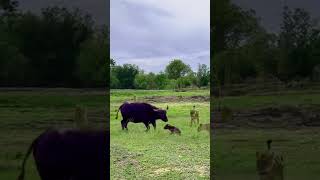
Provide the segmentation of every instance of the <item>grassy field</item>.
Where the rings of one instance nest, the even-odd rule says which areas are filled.
[[[213,157],[214,164],[216,171],[216,179],[231,180],[245,179],[248,180],[254,180],[258,179],[256,168],[256,157],[255,155],[256,151],[266,151],[266,146],[265,141],[269,138],[273,139],[273,149],[274,151],[283,155],[285,162],[285,179],[290,180],[313,180],[319,178],[320,166],[320,158],[319,156],[320,144],[318,139],[320,139],[319,128],[314,128],[310,129],[304,129],[292,131],[292,130],[275,129],[263,130],[248,129],[226,130],[216,130],[213,146],[215,151],[215,157]]]
[[[111,92],[111,120],[110,124],[111,132],[111,179],[209,179],[209,147],[209,134],[205,132],[198,133],[195,127],[189,127],[189,111],[195,103],[200,113],[200,119],[203,124],[209,122],[209,100],[198,97],[209,97],[209,90],[197,90],[184,92],[162,91],[149,91],[115,90]],[[79,104],[88,107],[89,122],[94,126],[105,128],[108,114],[106,107],[107,98],[105,92],[97,90],[51,89],[40,89],[13,91],[0,90],[0,179],[8,180],[15,179],[19,172],[19,166],[26,151],[32,140],[49,127],[73,127],[74,107]],[[265,150],[265,139],[274,139],[273,145],[274,151],[283,154],[285,159],[285,175],[288,180],[309,180],[318,179],[320,170],[320,144],[318,140],[320,136],[320,127],[284,128],[248,128],[242,127],[232,129],[222,128],[215,129],[212,145],[215,156],[212,157],[214,165],[210,167],[215,169],[216,179],[231,180],[236,180],[240,179],[253,180],[257,179],[255,159],[255,151]],[[134,95],[138,101],[146,101],[163,108],[169,105],[168,117],[169,123],[180,128],[182,132],[182,136],[169,135],[169,132],[162,129],[165,123],[157,120],[157,129],[146,132],[143,124],[128,124],[129,132],[121,131],[120,118],[115,120],[116,109],[125,101],[132,101]],[[225,97],[223,104],[234,109],[243,109],[247,110],[264,107],[288,105],[292,106],[311,105],[320,106],[320,93],[314,92],[312,93],[297,92],[279,95],[270,95]],[[40,180],[31,157],[27,163],[26,180]]]
[[[193,99],[193,96],[209,96],[209,90],[197,90],[184,92],[164,91],[144,91],[122,90],[111,90],[111,118],[110,122],[111,140],[110,148],[111,160],[111,179],[209,179],[210,161],[210,146],[209,141],[210,137],[208,132],[197,132],[197,127],[189,127],[190,117],[189,113],[194,104],[199,111],[201,123],[209,123],[209,101],[204,101],[200,99]],[[128,123],[129,132],[122,131],[120,123],[121,115],[117,121],[115,118],[116,110],[123,102],[132,100],[135,95],[138,101],[151,101],[154,106],[165,108],[168,104],[169,108],[167,116],[169,120],[168,123],[178,127],[182,132],[182,136],[171,135],[163,128],[166,123],[161,120],[157,121],[157,130],[151,128],[149,132],[145,132],[145,126],[141,123]],[[165,97],[166,102],[162,102]]]
[[[228,128],[215,129],[214,136],[212,140],[214,155],[213,159],[216,173],[215,179],[232,180],[244,179],[249,180],[254,180],[258,179],[256,168],[256,151],[266,151],[266,146],[265,141],[268,139],[273,139],[273,150],[278,153],[284,155],[285,165],[285,179],[292,180],[308,180],[319,179],[320,165],[320,158],[319,154],[320,150],[320,127],[307,127],[285,128],[253,128],[239,127],[241,128],[227,129]],[[243,109],[247,110],[265,107],[288,106],[294,106],[298,107],[305,106],[320,106],[320,93],[314,93],[310,94],[300,91],[300,92],[284,94],[280,95],[246,96],[225,97],[223,104],[234,109]]]
[[[106,109],[107,105],[107,98],[105,91],[97,90],[54,89],[28,89],[24,90],[0,90],[0,175],[0,180],[15,180],[20,171],[19,168],[25,153],[31,142],[43,131],[50,127],[73,127],[74,109],[76,105],[85,105],[88,109],[88,119],[92,126],[102,128],[107,127],[106,118],[108,114]],[[26,175],[26,180],[38,180],[39,178],[32,157],[29,157],[29,160],[27,164]]]

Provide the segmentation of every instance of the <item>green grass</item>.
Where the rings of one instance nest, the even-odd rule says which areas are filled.
[[[164,96],[168,97],[175,96],[209,96],[209,90],[194,90],[185,92],[163,91],[152,91],[112,90],[111,95],[111,119],[110,123],[111,133],[111,179],[209,179],[209,146],[209,134],[205,132],[198,133],[195,127],[189,128],[189,111],[195,103],[200,112],[200,122],[209,122],[209,102],[193,101],[189,99],[182,101],[158,102],[156,97],[154,99],[154,105],[165,108],[168,104],[170,108],[168,112],[169,123],[180,128],[182,132],[181,136],[171,135],[163,129],[165,123],[157,120],[157,130],[155,131],[151,128],[150,132],[146,132],[143,124],[135,124],[131,123],[128,125],[129,131],[124,133],[121,129],[120,119],[115,120],[115,111],[123,101],[131,100],[135,94],[140,101],[147,96]],[[14,92],[0,91],[0,180],[14,180],[20,171],[18,169],[25,153],[31,142],[36,137],[48,127],[73,127],[72,120],[75,106],[79,104],[84,105],[88,108],[89,121],[95,126],[106,127],[105,119],[106,115],[106,93],[99,91],[82,91],[66,89],[62,90],[50,89],[52,90],[18,91]],[[293,180],[311,180],[318,179],[320,170],[320,144],[318,140],[320,136],[320,128],[315,127],[295,130],[291,129],[215,129],[212,149],[215,155],[213,159],[214,165],[210,167],[216,169],[216,179],[231,180],[236,180],[240,179],[253,180],[257,179],[255,163],[255,151],[265,149],[265,141],[271,137],[274,141],[273,146],[274,150],[284,155],[285,161],[285,171],[286,179]],[[285,105],[320,105],[320,93],[304,93],[300,92],[280,95],[248,96],[225,97],[223,104],[236,109],[249,109],[259,107]],[[27,163],[26,180],[39,180],[32,156]]]
[[[121,115],[118,120],[115,120],[115,111],[123,101],[128,100],[134,95],[141,98],[145,96],[193,96],[198,95],[209,96],[209,91],[204,90],[185,92],[163,91],[147,91],[117,90],[111,92],[111,120],[110,124],[111,136],[111,179],[209,179],[210,155],[209,132],[204,132],[198,133],[196,127],[189,127],[190,118],[189,114],[192,107],[195,103],[199,111],[201,123],[209,123],[209,102],[182,102],[152,103],[156,106],[164,108],[169,104],[168,119],[170,124],[178,127],[182,132],[182,136],[170,135],[168,131],[163,129],[165,122],[157,121],[157,130],[151,128],[149,132],[145,132],[145,126],[141,123],[128,123],[129,132],[122,131],[120,123]]]
[[[254,180],[258,179],[256,168],[256,151],[266,151],[266,146],[265,141],[268,139],[273,139],[273,148],[275,152],[283,154],[285,161],[285,179],[292,180],[308,180],[319,179],[320,165],[320,158],[319,154],[320,150],[320,127],[306,128],[302,127],[298,129],[254,129],[250,128],[228,129],[216,129],[212,143],[214,155],[213,159],[216,179],[231,180],[245,179],[248,180]],[[275,95],[251,96],[243,96],[225,97],[222,104],[235,109],[251,109],[274,106],[295,106],[300,105],[304,106],[320,104],[320,93],[314,93],[310,94],[301,92],[282,94],[281,96]]]
[[[0,180],[15,180],[20,172],[19,169],[23,158],[31,142],[43,131],[50,127],[73,127],[74,107],[79,104],[88,107],[88,118],[92,126],[97,127],[108,127],[105,118],[107,102],[105,92],[89,91],[82,91],[69,89],[59,90],[55,89],[43,90],[36,89],[31,91],[0,91],[0,175]],[[26,167],[26,180],[39,180],[32,156],[30,156]]]
[[[292,180],[313,180],[319,178],[320,166],[320,159],[319,155],[320,145],[319,139],[320,137],[319,128],[312,128],[310,129],[293,130],[277,129],[260,130],[250,129],[224,130],[218,130],[215,132],[215,136],[213,144],[215,155],[213,158],[214,164],[216,171],[216,179],[233,180],[241,179],[252,180],[258,179],[256,171],[256,157],[255,155],[256,151],[266,151],[266,146],[265,141],[270,138],[273,139],[273,150],[278,153],[284,155],[285,165],[285,179]]]

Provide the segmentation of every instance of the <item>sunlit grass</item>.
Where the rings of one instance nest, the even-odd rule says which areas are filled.
[[[133,94],[140,97],[147,96],[178,96],[183,95],[187,96],[200,95],[208,95],[208,91],[181,92],[165,91],[132,91],[117,91],[112,93],[111,100],[111,121],[110,125],[111,133],[111,179],[203,179],[209,179],[210,158],[209,143],[209,132],[197,132],[197,127],[190,127],[190,110],[194,104],[199,111],[201,123],[209,123],[209,102],[181,102],[153,103],[156,107],[165,108],[168,104],[169,108],[167,115],[169,119],[168,123],[177,127],[182,131],[181,136],[175,135],[170,135],[169,131],[162,129],[166,123],[160,120],[157,121],[157,129],[155,130],[151,127],[150,132],[145,132],[146,129],[142,123],[128,123],[128,132],[122,130],[120,125],[121,115],[117,121],[115,118],[116,110],[121,104],[120,99],[125,100],[130,99]],[[113,97],[118,95],[122,98]]]

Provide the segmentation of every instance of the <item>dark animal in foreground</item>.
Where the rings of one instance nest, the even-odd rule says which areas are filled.
[[[122,130],[127,129],[128,131],[127,125],[129,122],[138,123],[144,123],[148,131],[150,128],[149,124],[153,125],[154,129],[156,129],[156,120],[159,119],[163,120],[165,122],[169,121],[166,114],[166,110],[163,110],[151,105],[147,103],[132,103],[124,102],[119,108],[117,112],[116,119],[118,118],[118,113],[120,109],[122,116],[123,119],[121,120]]]
[[[192,110],[190,110],[190,118],[191,116],[190,126],[193,126],[191,125],[196,124],[196,120],[197,120],[197,124],[199,124],[199,111],[195,110],[195,106],[194,105]]]
[[[260,153],[262,152],[256,152],[257,164],[257,170],[260,177],[260,180],[284,180],[283,169],[284,169],[283,158],[283,157],[279,155],[275,155],[275,153],[273,152],[271,152],[271,146],[272,140],[268,140],[267,143],[268,150],[267,151],[267,152]]]
[[[17,180],[23,180],[25,172],[25,164],[32,150],[38,172],[42,180],[104,180],[109,176],[108,172],[109,154],[107,153],[109,144],[109,133],[106,131],[82,131],[73,129],[67,130],[56,130],[52,129],[43,133],[33,141],[26,154],[22,164],[21,173]]]
[[[167,124],[164,126],[164,129],[168,129],[171,133],[172,134],[176,134],[181,135],[181,132],[177,127]]]
[[[200,124],[198,128],[198,132],[202,131],[203,130],[207,130],[209,133],[211,128],[210,123],[207,124]]]

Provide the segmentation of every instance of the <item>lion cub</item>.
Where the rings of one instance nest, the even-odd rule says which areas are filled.
[[[257,166],[257,170],[260,177],[260,180],[284,180],[283,171],[284,166],[283,163],[283,157],[279,155],[275,155],[275,153],[273,152],[271,152],[271,146],[272,140],[268,140],[267,143],[268,150],[267,151],[267,152],[260,153],[262,152],[256,152],[256,157],[257,161],[256,162]]]
[[[181,135],[181,132],[177,127],[169,125],[170,124],[166,124],[164,127],[164,129],[168,129],[171,133],[172,134],[176,134]]]

